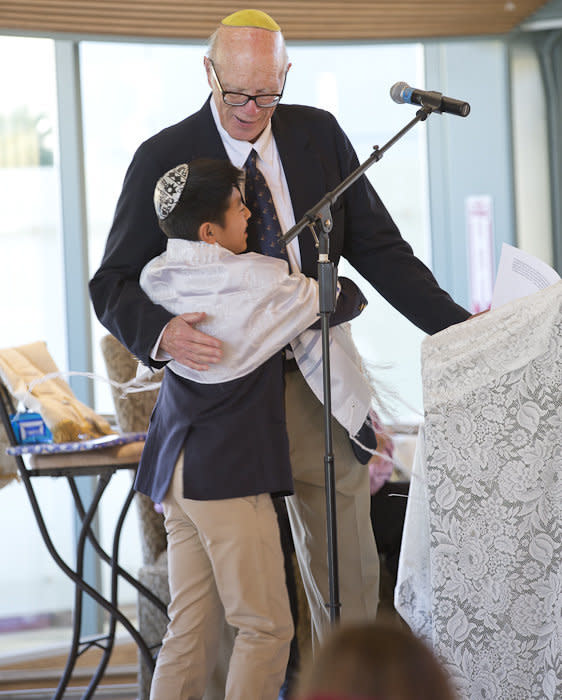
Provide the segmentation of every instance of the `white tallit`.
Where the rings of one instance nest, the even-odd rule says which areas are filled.
[[[212,365],[205,371],[193,370],[171,359],[168,367],[177,374],[198,383],[218,383],[245,376],[290,342],[293,347],[298,365],[314,393],[322,400],[322,363],[320,331],[305,330],[318,318],[318,283],[300,273],[289,274],[286,261],[253,253],[236,255],[217,244],[170,239],[166,251],[145,265],[140,277],[140,286],[151,299],[176,315],[191,312],[206,312],[206,317],[196,328],[222,341],[223,357],[220,363]],[[360,358],[351,338],[348,323],[330,329],[330,348],[332,383],[332,414],[353,436],[358,431],[366,417],[371,404],[371,389],[362,372]]]

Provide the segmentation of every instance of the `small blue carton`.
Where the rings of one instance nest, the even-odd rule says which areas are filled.
[[[53,441],[52,434],[39,413],[31,412],[21,412],[10,416],[11,424],[18,444],[48,443]]]

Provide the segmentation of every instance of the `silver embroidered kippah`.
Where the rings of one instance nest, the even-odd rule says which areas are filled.
[[[160,220],[165,219],[175,207],[182,193],[188,177],[189,165],[184,163],[177,166],[165,173],[157,182],[154,193],[154,204],[157,215]]]

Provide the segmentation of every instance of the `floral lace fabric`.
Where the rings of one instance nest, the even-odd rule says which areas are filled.
[[[424,340],[422,349],[425,425],[420,437],[414,465],[395,600],[398,609],[415,632],[429,641],[448,669],[463,699],[562,699],[562,281],[527,298],[516,301]]]

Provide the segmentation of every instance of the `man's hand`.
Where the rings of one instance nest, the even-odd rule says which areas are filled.
[[[221,345],[220,341],[198,330],[194,326],[205,318],[206,313],[187,313],[174,317],[166,326],[158,348],[170,354],[176,361],[193,369],[200,370],[207,370],[209,365],[218,363],[222,356]]]

